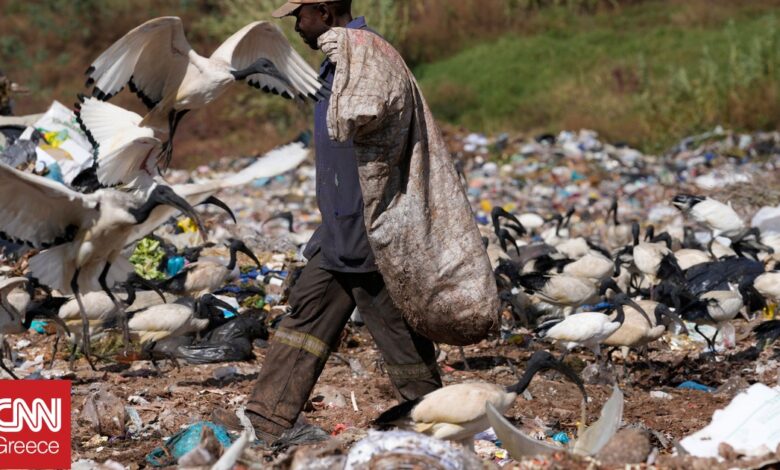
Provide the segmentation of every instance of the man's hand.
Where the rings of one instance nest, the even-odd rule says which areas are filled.
[[[339,55],[338,39],[339,35],[333,28],[321,35],[318,39],[318,44],[323,53],[327,56],[330,61],[334,63],[338,63]]]

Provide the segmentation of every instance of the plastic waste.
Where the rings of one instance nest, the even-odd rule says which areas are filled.
[[[581,455],[595,455],[612,438],[620,426],[624,401],[622,392],[615,386],[612,394],[602,409],[599,419],[590,426],[581,431],[577,439],[572,443],[565,444],[564,450]],[[525,434],[514,426],[490,404],[487,404],[487,413],[489,421],[502,443],[503,447],[507,449],[511,457],[518,460],[527,457],[552,454],[561,450],[560,446],[545,443]]]
[[[106,390],[101,389],[90,394],[85,400],[84,405],[78,417],[78,423],[83,426],[100,435],[112,437],[118,437],[125,436],[127,432],[126,423],[128,416],[125,406],[124,401]]]
[[[161,467],[173,465],[183,456],[199,445],[204,427],[209,427],[220,444],[226,448],[231,446],[232,441],[226,429],[223,427],[213,423],[205,421],[201,421],[193,424],[167,439],[164,446],[156,448],[149,453],[146,457],[146,461],[154,467]]]
[[[475,454],[450,442],[433,438],[429,436],[408,431],[392,431],[388,432],[370,431],[368,436],[353,445],[347,457],[343,470],[354,470],[366,468],[434,468],[446,470],[465,470],[485,467]]]
[[[196,344],[180,346],[175,350],[176,357],[181,358],[192,364],[199,364],[246,361],[254,359],[252,343],[256,338],[266,340],[270,337],[264,322],[264,317],[246,314],[233,318],[223,325],[216,328],[205,335],[202,341]]]
[[[168,277],[172,277],[179,273],[185,267],[186,261],[184,257],[179,256],[175,256],[168,259],[166,266],[166,274]]]
[[[680,389],[694,390],[708,392],[713,392],[715,389],[711,387],[701,384],[695,381],[689,381],[685,381],[678,385],[677,388]]]
[[[723,409],[715,411],[711,423],[702,429],[684,438],[680,443],[685,450],[696,457],[718,457],[720,443],[727,443],[737,452],[750,457],[773,453],[780,443],[780,389],[768,387],[760,383],[753,385],[745,391],[739,394]]]

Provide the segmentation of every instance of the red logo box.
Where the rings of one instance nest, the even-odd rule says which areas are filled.
[[[0,380],[0,469],[58,469],[71,468],[71,382],[60,380]]]

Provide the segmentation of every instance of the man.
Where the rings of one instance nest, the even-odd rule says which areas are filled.
[[[290,295],[291,314],[280,323],[247,406],[247,414],[260,439],[270,445],[294,425],[322,371],[331,351],[338,346],[340,335],[356,305],[385,360],[385,368],[401,400],[413,400],[442,386],[436,363],[433,343],[413,332],[389,296],[368,241],[363,212],[364,206],[358,174],[358,166],[352,142],[338,143],[329,139],[326,120],[329,101],[317,104],[315,111],[315,138],[318,205],[322,215],[322,224],[311,239],[304,254],[309,260]],[[290,0],[273,14],[278,18],[292,16],[296,18],[296,30],[310,47],[318,49],[318,38],[333,27],[368,29],[364,17],[352,19],[351,0]],[[333,83],[335,66],[326,58],[319,73],[329,84]],[[216,411],[214,419],[227,424],[231,421],[224,412]]]

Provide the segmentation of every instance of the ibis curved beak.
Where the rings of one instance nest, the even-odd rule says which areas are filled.
[[[183,198],[174,193],[170,194],[166,194],[163,199],[163,203],[179,210],[184,214],[193,219],[196,223],[199,232],[204,241],[208,241],[208,234],[199,215],[191,205]]]
[[[234,223],[237,223],[237,219],[234,213],[230,207],[223,201],[214,196],[211,196],[198,205],[206,205],[208,204],[213,205],[222,209],[230,216]]]
[[[242,243],[241,246],[237,246],[237,251],[239,251],[245,254],[256,263],[258,269],[262,268],[262,264],[253,252],[247,246]]]

